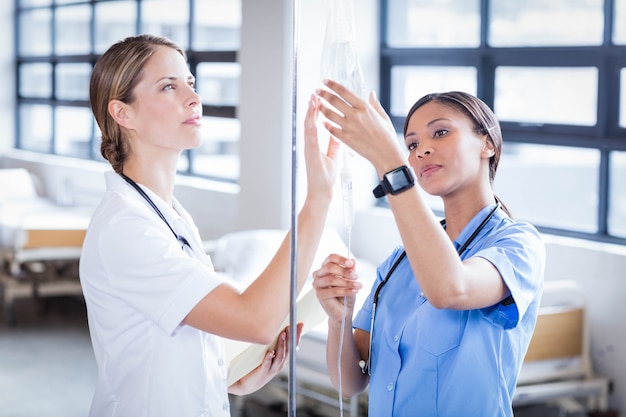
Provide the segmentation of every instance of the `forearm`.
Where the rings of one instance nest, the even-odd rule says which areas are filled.
[[[337,390],[339,387],[339,370],[338,361],[341,360],[341,375],[342,393],[345,396],[353,396],[363,391],[367,386],[368,380],[368,376],[362,373],[358,363],[362,358],[357,348],[354,338],[352,328],[351,311],[346,316],[346,322],[343,331],[343,340],[341,340],[341,322],[336,322],[329,319],[328,326],[328,333],[326,351],[326,359],[329,375],[333,385]],[[342,344],[341,359],[339,359],[339,345]]]
[[[290,303],[292,267],[291,244],[291,234],[287,234],[273,258],[261,274],[241,294],[226,284],[220,285],[204,298],[186,318],[185,322],[201,329],[235,339],[252,341],[258,343],[269,343],[277,333],[289,310]],[[305,155],[307,174],[307,196],[298,216],[297,240],[296,244],[297,282],[297,291],[301,290],[308,276],[324,227],[332,196],[333,185],[336,176],[335,161],[339,145],[332,137],[325,154],[320,152],[315,121],[318,115],[316,99],[311,98],[305,119]]]
[[[286,236],[276,254],[258,279],[254,281],[242,295],[246,308],[254,318],[254,322],[273,334],[277,332],[289,311],[291,287],[291,230]],[[298,216],[297,249],[297,293],[301,290],[311,270],[312,265],[325,225],[327,212],[330,205],[330,198],[309,197],[305,202]]]
[[[310,275],[323,232],[326,225],[327,215],[331,201],[330,197],[307,196],[304,204],[298,216],[297,251],[297,267],[298,293]]]
[[[443,307],[462,290],[464,267],[455,249],[446,233],[417,189],[415,187],[396,195],[389,195],[388,200],[413,272],[423,292],[432,304]]]

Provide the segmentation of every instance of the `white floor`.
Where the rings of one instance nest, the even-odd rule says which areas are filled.
[[[88,332],[85,308],[82,298],[71,298],[49,299],[37,304],[30,300],[17,300],[16,305],[17,323],[13,326],[8,325],[0,313],[0,417],[87,417],[96,378],[96,367]],[[231,399],[233,417],[275,417],[288,415],[287,392],[271,384],[254,394],[242,399]],[[298,417],[339,417],[339,410],[335,407],[318,403],[306,398],[297,397],[295,413]],[[529,407],[515,411],[516,417],[547,417],[563,415],[548,407]],[[346,417],[355,417],[346,412]],[[237,406],[244,408],[237,412]]]
[[[17,324],[8,327],[2,315],[0,327],[0,417],[31,417],[35,416],[64,417],[83,417],[87,415],[96,376],[96,366],[87,329],[83,301],[78,299],[56,300],[50,299],[41,305],[32,303],[29,299],[16,301]]]
[[[9,326],[0,312],[0,417],[86,417],[95,385],[97,370],[88,331],[85,307],[81,297],[67,298],[51,298],[38,302],[22,299],[15,301],[17,324]],[[275,417],[288,415],[286,394],[275,387],[269,386],[248,397],[231,400],[233,417]],[[338,410],[297,399],[296,414],[300,417],[330,417],[339,415]],[[236,411],[236,406],[243,407],[241,411]]]

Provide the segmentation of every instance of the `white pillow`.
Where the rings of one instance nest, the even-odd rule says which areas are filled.
[[[273,257],[286,236],[287,231],[274,229],[253,229],[255,230],[240,231],[227,234],[217,240],[210,256],[216,271],[224,273],[236,281],[247,285],[253,280],[258,277]],[[327,228],[323,233],[312,267],[312,271],[318,269],[326,257],[331,253],[347,254],[347,247],[335,229]]]
[[[239,281],[246,281],[249,276],[254,275],[258,275],[269,262],[275,253],[285,236],[285,232],[280,230],[262,229],[254,230],[235,232],[224,235],[215,242],[215,246],[210,254],[215,270],[226,274]]]
[[[0,184],[3,184],[0,188],[0,202],[28,199],[36,199],[38,195],[35,185],[33,176],[31,176],[30,172],[23,168],[7,168],[3,169],[0,169]]]

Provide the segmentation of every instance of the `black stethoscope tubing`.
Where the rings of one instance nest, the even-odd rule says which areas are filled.
[[[136,182],[124,174],[120,172],[120,176],[138,192],[149,204],[154,210],[157,214],[165,223],[174,235],[177,240],[183,245],[185,245],[191,248],[191,246],[186,238],[176,233],[154,202],[152,200]]]

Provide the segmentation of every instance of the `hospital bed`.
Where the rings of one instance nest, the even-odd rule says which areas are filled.
[[[23,168],[16,169],[0,169],[0,249],[0,282],[6,320],[13,325],[16,321],[14,303],[17,298],[56,296],[61,295],[78,295],[82,294],[78,278],[77,265],[83,240],[91,213],[90,208],[60,206],[53,201],[40,195],[37,178]]]
[[[567,410],[582,412],[607,410],[611,384],[609,379],[594,373],[591,359],[590,348],[589,323],[587,317],[585,294],[577,283],[571,280],[546,281],[536,327],[522,367],[513,401],[514,406],[544,403],[553,403]]]

